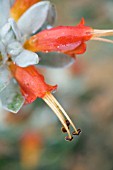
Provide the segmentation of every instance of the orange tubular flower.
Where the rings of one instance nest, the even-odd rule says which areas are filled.
[[[113,30],[97,30],[83,24],[85,23],[83,17],[81,21],[77,26],[59,26],[51,29],[47,29],[33,36],[28,40],[25,42],[24,47],[34,52],[55,52],[59,52],[67,54],[73,57],[77,54],[83,54],[86,50],[86,46],[85,42],[89,40],[94,40],[106,42],[113,43],[113,41],[108,39],[100,38],[102,36],[109,36],[113,35]]]
[[[86,50],[86,46],[85,42],[91,39],[93,30],[91,27],[87,26],[84,25],[84,19],[82,19],[80,23],[76,26],[60,26],[47,30],[45,30],[31,37],[25,44],[25,48],[35,52],[39,51],[44,52],[51,52],[53,51],[60,52],[71,55],[80,54],[84,53]]]
[[[10,13],[11,11],[11,17],[15,19],[16,22],[26,10],[39,1],[41,0],[16,0],[12,7]]]
[[[29,130],[27,131],[29,132],[25,132],[22,136],[20,143],[21,144],[20,147],[21,161],[23,169],[36,169],[41,153],[41,151],[43,144],[42,140],[41,135],[36,132]]]
[[[31,103],[35,100],[36,100],[37,97],[42,98],[44,97],[47,92],[50,92],[56,90],[57,86],[58,85],[54,86],[51,86],[45,83],[44,78],[38,71],[34,66],[29,66],[25,68],[20,67],[12,63],[10,66],[11,72],[12,70],[13,75],[16,79],[18,82],[21,88],[22,93],[25,98],[25,104],[27,104]]]
[[[80,135],[78,134],[82,131],[79,129],[77,130],[73,123],[67,114],[58,102],[50,92],[56,90],[57,86],[51,86],[45,83],[44,78],[38,71],[34,66],[31,66],[24,68],[14,65],[16,64],[11,63],[10,66],[10,70],[11,70],[14,77],[16,79],[20,86],[21,90],[22,93],[25,98],[25,104],[33,102],[37,97],[41,98],[47,103],[57,116],[61,122],[63,126],[62,129],[63,132],[67,132],[68,133],[68,137],[67,135],[66,140],[71,141],[73,138],[71,134],[69,129],[69,125],[71,125],[73,127],[74,131],[72,134],[75,135]]]

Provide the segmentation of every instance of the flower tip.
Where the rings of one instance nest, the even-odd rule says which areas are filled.
[[[80,22],[79,25],[85,25],[85,19],[82,17]]]

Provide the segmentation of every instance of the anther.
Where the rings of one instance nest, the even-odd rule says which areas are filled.
[[[70,122],[67,120],[66,119],[66,123],[68,127],[70,126]]]
[[[65,139],[67,141],[72,141],[73,139],[73,137],[69,138],[69,136],[66,136]]]
[[[67,131],[64,127],[61,127],[61,131],[64,133],[68,132]],[[69,130],[69,127],[68,128]]]
[[[66,133],[67,132],[65,128],[63,127],[61,127],[61,131],[64,133]],[[66,122],[67,125],[69,130],[70,123],[67,119]]]
[[[79,135],[81,133],[81,129],[77,129],[77,132],[74,131],[72,134],[75,135]]]
[[[63,127],[61,127],[61,131],[64,133],[66,133],[67,132],[65,128]]]

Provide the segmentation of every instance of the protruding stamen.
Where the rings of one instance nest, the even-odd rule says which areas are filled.
[[[61,109],[57,104],[55,99],[49,91],[47,94],[46,92],[46,94],[43,98],[43,100],[47,103],[57,116],[61,122],[63,126],[68,134],[68,137],[65,138],[69,138],[67,139],[71,141],[72,140],[72,136],[69,130],[65,119],[62,113],[62,110]]]
[[[70,118],[65,111],[54,97],[52,94],[50,94],[52,99],[54,100],[57,105],[61,110],[64,115],[70,123],[73,128],[77,134],[78,132],[75,126]]]
[[[94,29],[93,33],[91,34],[93,35],[92,39],[95,37],[110,36],[113,36],[113,30],[102,30]]]
[[[90,40],[102,41],[100,42],[112,43],[113,45],[113,40],[106,39],[106,38],[95,37]]]
[[[113,36],[113,30],[102,30],[94,29],[92,33],[92,37],[91,40],[95,40],[109,43],[113,43],[113,40],[110,40],[105,38],[101,38],[101,37],[108,36]]]

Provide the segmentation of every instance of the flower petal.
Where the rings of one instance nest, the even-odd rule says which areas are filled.
[[[23,50],[18,56],[13,58],[13,60],[18,66],[22,67],[26,67],[30,65],[38,64],[39,63],[39,59],[37,54],[33,52],[27,50]]]
[[[20,109],[24,103],[25,100],[21,93],[19,88],[18,85],[13,82],[13,79],[8,86],[0,93],[0,97],[2,104],[3,108],[8,111],[15,113],[17,113]]]
[[[38,2],[40,0],[15,0],[15,2],[12,7],[11,10],[11,17],[15,19],[16,22],[24,12],[30,7],[34,4]],[[13,0],[10,0],[12,5],[13,1]]]
[[[40,59],[40,61],[38,65],[37,66],[49,67],[54,68],[60,68],[67,67],[74,63],[75,62],[75,58],[73,58],[68,55],[61,53],[55,52],[47,53],[43,53],[39,52],[38,54]]]
[[[0,0],[0,28],[6,23],[9,17],[10,9],[10,5],[9,0]]]
[[[0,93],[3,89],[4,91],[4,87],[5,89],[6,87],[9,83],[12,76],[11,75],[11,74],[5,66],[1,66],[3,67],[0,67]]]
[[[54,22],[54,21],[53,17],[50,16],[55,14],[51,14],[53,10],[51,9],[53,9],[52,4],[48,1],[42,1],[44,2],[40,2],[34,5],[29,9],[25,12],[19,20],[17,24],[22,33],[25,34],[29,35],[33,34],[38,31],[37,30],[41,29],[41,28],[46,22],[47,19],[47,23],[51,23],[50,24]]]

